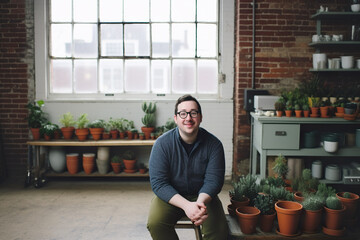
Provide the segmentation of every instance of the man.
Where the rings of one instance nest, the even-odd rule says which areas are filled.
[[[152,149],[149,162],[149,166],[150,182],[153,190],[156,195],[151,203],[147,226],[153,239],[158,240],[169,240],[178,239],[174,226],[179,219],[186,215],[196,226],[202,225],[203,240],[220,240],[227,239],[228,232],[228,228],[222,204],[217,195],[220,192],[224,182],[224,175],[225,167],[224,152],[222,144],[218,139],[200,126],[202,119],[201,107],[198,101],[190,95],[186,95],[179,98],[176,102],[174,120],[178,127],[169,131],[157,139]]]

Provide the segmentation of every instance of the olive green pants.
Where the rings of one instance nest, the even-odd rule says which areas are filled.
[[[177,240],[179,239],[174,228],[174,227],[178,220],[185,216],[186,216],[183,210],[168,203],[155,196],[152,200],[149,213],[147,227],[151,235],[154,240]],[[226,240],[228,236],[228,227],[223,208],[220,199],[216,196],[211,202],[206,205],[207,209],[208,217],[202,225],[202,232],[204,240]],[[197,196],[193,197],[187,197],[188,200],[192,201],[196,201]]]

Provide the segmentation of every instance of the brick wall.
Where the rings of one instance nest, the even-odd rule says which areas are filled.
[[[2,165],[7,169],[7,175],[13,175],[24,174],[26,169],[27,149],[26,141],[28,140],[28,130],[26,118],[27,112],[25,106],[28,101],[28,96],[29,82],[32,78],[31,75],[33,63],[33,58],[31,51],[32,36],[31,31],[33,27],[31,23],[31,18],[27,19],[29,9],[25,0],[12,0],[4,1],[0,1],[0,128],[1,140],[3,147]]]
[[[314,49],[307,47],[312,35],[316,33],[316,21],[310,19],[311,15],[315,14],[320,5],[327,6],[330,11],[343,11],[346,7],[346,1],[309,1],[295,0],[291,1],[285,0],[257,0],[256,17],[255,24],[256,28],[255,61],[255,88],[260,89],[267,89],[271,94],[278,95],[282,89],[292,89],[296,87],[298,83],[311,76],[308,70],[312,65],[312,53],[314,53]],[[234,113],[234,150],[233,173],[236,175],[247,174],[249,170],[249,160],[250,132],[249,119],[246,112],[243,107],[244,99],[244,89],[252,87],[252,0],[237,0],[235,8],[236,13],[235,26],[235,60]],[[340,22],[324,26],[323,31],[330,35],[333,32],[342,33],[349,36],[348,29],[332,27]],[[338,84],[339,76],[324,76],[329,83]]]

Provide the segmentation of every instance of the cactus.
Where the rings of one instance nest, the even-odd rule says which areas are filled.
[[[274,201],[272,196],[268,195],[259,195],[255,198],[254,202],[254,206],[260,210],[261,211],[261,215],[268,215],[273,214],[275,210],[274,207]]]
[[[351,194],[349,192],[345,192],[343,195],[344,198],[351,199]]]
[[[330,209],[337,210],[341,210],[342,208],[342,204],[340,200],[336,197],[335,196],[331,196],[326,199],[326,207]]]
[[[323,206],[324,204],[321,198],[316,196],[310,196],[306,198],[305,199],[302,203],[303,206],[305,210],[309,210],[313,211],[320,210]]]
[[[273,168],[274,172],[278,174],[280,177],[285,178],[286,175],[289,169],[288,170],[287,162],[286,158],[281,154],[275,159],[275,166]]]
[[[303,169],[302,174],[303,179],[306,181],[310,180],[312,178],[312,174],[310,169],[305,169],[307,168]]]
[[[155,127],[155,123],[156,119],[155,120],[156,103],[151,103],[151,101],[148,105],[145,101],[142,105],[142,109],[145,114],[145,115],[142,119],[142,123],[143,123],[145,127]]]

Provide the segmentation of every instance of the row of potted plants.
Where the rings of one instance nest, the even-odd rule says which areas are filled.
[[[59,121],[62,125],[61,129],[57,124],[52,123],[48,120],[47,115],[42,109],[44,105],[44,101],[37,101],[35,104],[30,103],[26,106],[29,110],[28,121],[34,140],[38,140],[42,136],[44,136],[45,140],[56,139],[60,139],[62,134],[64,139],[73,139],[74,132],[79,141],[83,141],[87,140],[90,134],[94,140],[105,139],[138,139],[155,139],[163,133],[177,126],[171,118],[162,126],[155,128],[155,120],[156,104],[143,102],[142,109],[145,115],[142,119],[143,127],[141,127],[141,133],[136,129],[133,121],[123,118],[114,118],[110,117],[109,121],[98,119],[90,122],[86,113],[82,114],[79,118],[75,120],[73,115],[69,112],[63,114]]]
[[[357,194],[345,192],[335,193],[335,189],[322,183],[319,183],[318,179],[312,177],[311,169],[304,169],[301,176],[290,181],[285,179],[288,169],[286,158],[280,154],[275,160],[275,165],[273,169],[277,176],[263,179],[257,185],[257,177],[250,175],[240,177],[238,181],[233,183],[233,188],[229,192],[231,204],[228,207],[229,214],[233,216],[237,217],[242,232],[246,234],[251,234],[255,232],[258,222],[262,232],[272,232],[274,227],[274,222],[277,218],[278,224],[276,231],[279,235],[290,236],[295,236],[300,234],[301,230],[306,233],[315,233],[320,231],[322,216],[325,220],[322,230],[325,234],[339,236],[343,235],[345,230],[343,220],[346,220],[348,226],[352,226],[356,220],[356,215],[359,198]]]

